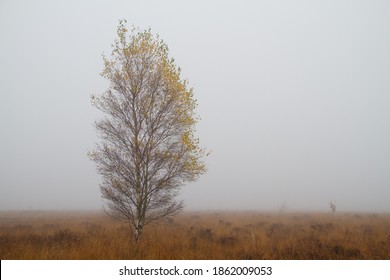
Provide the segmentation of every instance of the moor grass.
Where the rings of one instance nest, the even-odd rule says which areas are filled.
[[[282,215],[256,212],[201,212],[183,213],[177,216],[146,227],[138,244],[133,241],[133,235],[126,224],[118,223],[101,213],[95,212],[0,212],[0,259],[77,259],[191,259],[243,259],[310,260],[314,259],[335,260],[355,259],[382,260],[390,260],[390,214],[368,214],[338,213],[334,215],[327,213],[290,213]]]

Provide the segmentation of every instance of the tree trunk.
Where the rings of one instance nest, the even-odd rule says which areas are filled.
[[[138,243],[140,237],[142,232],[142,226],[139,225],[135,227],[135,231],[134,232],[135,236],[134,237],[136,242]]]

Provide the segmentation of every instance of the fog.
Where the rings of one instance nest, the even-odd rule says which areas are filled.
[[[168,45],[172,56],[183,71],[183,77],[188,79],[199,105],[197,111],[201,119],[197,126],[197,135],[202,146],[213,152],[206,159],[208,170],[197,182],[183,186],[180,198],[186,202],[185,210],[257,210],[278,211],[284,203],[289,211],[329,211],[329,201],[336,201],[337,211],[390,211],[390,3],[386,1],[21,1],[1,0],[0,5],[0,210],[77,209],[102,209],[104,202],[100,197],[99,183],[101,179],[87,153],[99,140],[92,123],[103,115],[90,104],[90,95],[104,92],[109,84],[99,74],[103,68],[102,53],[110,54],[119,19],[127,19],[128,24],[153,29]]]

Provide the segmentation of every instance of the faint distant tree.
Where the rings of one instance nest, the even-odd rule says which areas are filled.
[[[120,21],[117,32],[118,37],[113,45],[113,50],[110,58],[103,56],[105,66],[102,74],[110,83],[109,89],[101,95],[92,95],[92,104],[106,114],[105,118],[94,123],[102,142],[88,155],[96,163],[98,173],[104,178],[100,186],[102,197],[108,202],[106,212],[115,219],[127,222],[134,232],[135,241],[138,241],[144,226],[152,222],[177,213],[184,207],[182,201],[175,201],[179,190],[184,183],[194,181],[205,172],[205,165],[202,159],[205,155],[205,150],[199,147],[199,140],[194,137],[195,125],[198,119],[194,111],[197,104],[187,80],[180,79],[181,70],[169,56],[167,45],[149,30],[134,28],[129,33],[125,26],[125,21]]]
[[[281,206],[280,205],[279,211],[278,211],[280,215],[284,215],[287,211],[287,204],[285,200]]]
[[[331,201],[329,203],[331,210],[331,211],[333,215],[336,211],[336,207],[335,203],[337,202],[333,201],[335,202]]]

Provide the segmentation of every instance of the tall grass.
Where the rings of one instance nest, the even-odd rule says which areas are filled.
[[[0,259],[207,259],[381,259],[390,259],[390,214],[353,214],[291,213],[283,215],[268,213],[229,213],[225,212],[211,213],[204,212],[194,213],[186,213],[150,226],[146,228],[138,244],[133,242],[132,235],[126,225],[113,221],[99,212],[0,212]]]

